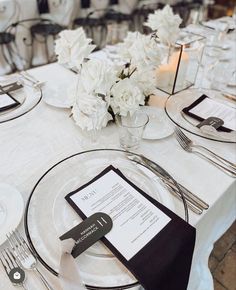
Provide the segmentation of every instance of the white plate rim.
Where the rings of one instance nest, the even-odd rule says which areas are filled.
[[[50,168],[52,169],[56,166],[62,162],[60,162],[56,164],[52,167]],[[26,231],[27,238],[28,237],[30,237],[30,234],[30,233]],[[110,150],[111,151],[116,151],[125,152],[122,150],[112,150],[114,149]],[[36,187],[37,185],[40,181],[41,180],[42,180],[43,177],[42,175],[42,178],[39,178],[41,179],[36,183]],[[99,151],[97,150],[91,150],[88,152],[95,151]],[[25,218],[26,216],[26,220],[28,215],[26,212]],[[104,151],[106,150],[102,150],[100,151]],[[31,238],[30,238],[31,242],[32,242]],[[27,220],[26,223],[27,225]],[[96,287],[98,287],[99,289],[99,286]],[[110,289],[109,286],[108,288]],[[70,157],[72,157],[71,155]],[[114,289],[116,289],[115,287]],[[34,188],[35,190],[35,187]],[[164,189],[163,190],[164,192]],[[101,286],[102,287],[101,285],[100,288]]]

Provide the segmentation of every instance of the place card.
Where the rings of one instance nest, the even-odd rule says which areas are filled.
[[[8,110],[15,107],[19,105],[19,102],[12,97],[9,93],[5,93],[7,94],[1,94],[0,97],[0,112]]]
[[[135,277],[146,290],[160,289],[165,290],[176,290],[176,284],[179,289],[186,290],[188,283],[196,235],[196,230],[182,219],[163,205],[144,192],[133,183],[119,170],[110,165],[90,181],[79,188],[70,193],[65,197],[68,202],[79,215],[84,219],[95,212],[103,212],[107,214],[111,217],[113,224],[111,231],[107,234],[101,240]]]
[[[233,130],[236,131],[236,109],[232,107],[226,105],[205,95],[203,95],[190,105],[182,110],[184,113],[200,121],[202,121],[206,119],[211,117],[215,117],[220,119],[224,122],[224,126],[220,126],[220,127],[216,129],[219,130],[229,132]]]
[[[78,256],[99,240],[109,232],[112,228],[113,224],[111,219],[108,215],[104,213],[99,212],[92,215],[64,234],[60,237],[60,240],[65,240],[71,238],[75,241],[75,245],[73,248],[71,253],[74,258]]]

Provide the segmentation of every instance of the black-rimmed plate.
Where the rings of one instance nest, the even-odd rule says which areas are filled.
[[[85,183],[89,181],[109,165],[119,168],[126,177],[151,196],[174,211],[172,198],[164,187],[157,186],[156,182],[150,179],[139,170],[135,163],[127,158],[125,151],[116,149],[96,149],[75,154],[64,159],[52,166],[38,181],[33,189],[27,204],[25,216],[25,223],[26,233],[29,243],[38,256],[43,265],[54,274],[57,275],[61,252],[60,236],[76,225],[81,222],[81,218],[77,215],[64,198],[67,194]],[[78,268],[81,274],[83,280],[89,289],[126,289],[135,287],[139,284],[135,278],[124,266],[102,243],[98,242],[77,258]]]
[[[191,133],[196,135],[210,140],[228,143],[236,143],[236,131],[226,132],[219,131],[215,132],[205,132],[197,127],[196,127],[200,122],[189,116],[183,113],[184,108],[189,106],[204,94],[220,103],[234,108],[236,113],[236,103],[227,99],[225,96],[218,91],[210,90],[189,89],[176,94],[169,97],[166,102],[165,106],[165,110],[168,116],[173,123],[183,129]]]

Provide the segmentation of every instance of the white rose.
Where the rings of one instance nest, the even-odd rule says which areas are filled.
[[[80,83],[84,90],[88,93],[94,93],[99,94],[106,95],[110,94],[110,90],[112,86],[116,81],[118,79],[116,70],[114,66],[102,61],[103,60],[96,59],[92,59],[90,60],[84,64],[80,75]]]
[[[160,40],[162,42],[167,45],[174,44],[176,41],[178,37],[180,30],[179,25],[181,24],[182,20],[178,14],[174,15],[173,12],[172,8],[168,5],[167,5],[161,10],[156,10],[153,14],[149,14],[148,19],[145,25],[149,27],[154,31],[156,31],[156,34]]]
[[[86,37],[84,30],[81,27],[75,30],[63,30],[63,31],[59,33],[59,37],[55,42],[55,52],[57,56],[58,54],[58,62],[62,64],[66,64],[70,67],[76,67],[78,70],[86,57],[87,58],[92,51],[93,51],[96,46],[90,44],[92,40]]]
[[[107,112],[108,105],[106,101],[96,95],[94,95],[88,94],[84,92],[80,92],[79,97],[74,105],[72,109],[72,114],[75,121],[78,126],[83,130],[90,130],[94,129],[99,130],[107,125],[108,121],[112,119],[112,117],[108,111]]]
[[[118,44],[118,54],[124,59],[128,61],[130,61],[132,58],[132,54],[130,53],[129,48],[131,47],[138,37],[138,35],[141,33],[137,32],[128,32],[127,36],[125,38],[122,43]]]
[[[149,36],[141,34],[142,33],[136,32],[134,33],[129,33],[127,37],[124,41],[120,46],[119,52],[127,61],[131,61],[131,67],[133,68],[137,67],[138,69],[140,68],[152,66],[153,67],[157,67],[161,62],[162,56],[162,52],[161,50],[154,39]]]
[[[113,86],[111,91],[112,95],[110,102],[114,113],[117,114],[117,113],[123,116],[126,116],[129,112],[131,115],[138,109],[139,105],[144,105],[144,96],[142,92],[135,82],[131,79],[130,78],[126,78],[122,80],[121,80]]]
[[[143,68],[145,69],[140,69],[134,72],[136,73],[132,74],[131,79],[133,79],[136,83],[145,96],[147,96],[153,94],[156,89],[156,70],[155,70],[151,68]]]

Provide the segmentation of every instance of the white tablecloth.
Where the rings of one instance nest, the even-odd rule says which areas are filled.
[[[143,141],[138,151],[157,162],[167,170],[173,177],[195,193],[209,204],[210,208],[200,216],[190,212],[190,223],[197,228],[197,240],[188,290],[213,290],[213,283],[208,267],[208,258],[214,243],[228,228],[236,217],[236,200],[235,187],[236,181],[205,161],[194,155],[186,152],[181,148],[173,136],[161,140],[151,141]],[[58,109],[41,102],[34,110],[18,119],[0,125],[0,181],[10,184],[17,188],[23,195],[25,202],[38,178],[52,165],[64,157],[82,150],[82,133],[70,117],[70,111],[65,109]],[[31,73],[39,79],[47,82],[44,89],[61,84],[63,80],[74,79],[74,74],[57,64],[52,64],[31,70]],[[236,161],[235,150],[235,144],[225,144],[207,140],[194,136],[190,136],[200,144],[206,145],[229,160]],[[119,147],[117,131],[113,123],[101,131],[105,147]],[[14,289],[0,266],[0,281],[1,289],[7,290]],[[30,289],[44,289],[42,285],[36,283],[36,279],[32,280],[35,276],[28,274],[28,281]],[[151,101],[157,106],[162,106],[166,97],[161,93]],[[60,289],[56,278],[44,271],[50,282],[56,284],[55,289]],[[174,200],[177,214],[183,217],[183,209],[179,202]],[[20,227],[23,232],[22,223]]]

